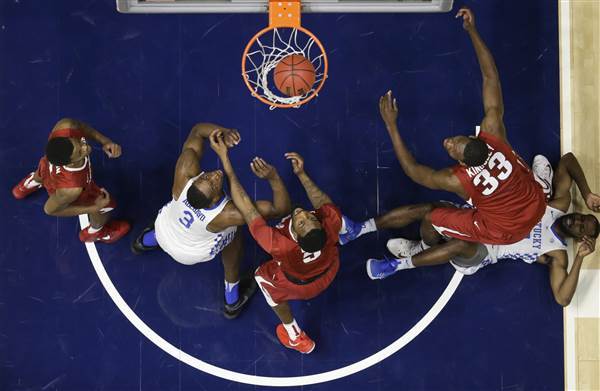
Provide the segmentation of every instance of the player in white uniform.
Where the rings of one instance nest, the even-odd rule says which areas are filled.
[[[210,261],[221,251],[225,277],[225,301],[223,313],[228,318],[235,318],[257,288],[251,273],[240,281],[239,271],[243,250],[242,236],[237,231],[237,226],[246,224],[243,217],[231,200],[223,191],[223,174],[222,170],[202,171],[200,167],[204,141],[211,133],[221,131],[225,142],[230,147],[236,145],[242,140],[236,130],[209,123],[200,123],[192,128],[176,164],[172,195],[172,200],[161,209],[153,225],[145,228],[132,244],[132,251],[137,254],[160,248],[178,262],[187,265]],[[280,218],[289,214],[291,207],[289,195],[275,168],[259,158],[254,158],[251,164],[252,171],[260,178],[268,180],[273,192],[273,201],[257,201],[256,206],[265,219]]]
[[[571,194],[570,190],[573,180],[577,185],[589,209],[595,212],[600,212],[600,197],[591,192],[584,174],[576,158],[571,152],[560,159],[554,178],[544,178],[548,183],[552,182],[554,193],[549,201],[543,218],[532,230],[527,238],[510,245],[486,245],[480,244],[477,250],[467,248],[457,249],[458,256],[448,254],[444,261],[434,263],[450,262],[459,272],[469,275],[486,266],[495,263],[500,259],[520,259],[528,263],[539,263],[549,266],[550,283],[555,299],[560,305],[565,306],[569,304],[576,289],[580,270],[584,257],[594,252],[596,240],[600,233],[600,225],[597,218],[593,214],[567,213],[571,203]],[[399,259],[393,260],[370,260],[370,262],[384,263],[391,268],[380,276],[369,275],[374,279],[384,278],[400,270],[435,264],[433,263],[413,264],[412,257],[434,244],[441,238],[430,226],[421,225],[422,241],[411,241],[401,238],[388,240],[387,248]],[[570,237],[579,243],[571,271],[568,270],[567,241]],[[538,164],[541,170],[545,171],[546,176],[551,175],[552,171]],[[547,161],[544,157],[538,155],[535,159]],[[536,171],[535,160],[532,168]]]

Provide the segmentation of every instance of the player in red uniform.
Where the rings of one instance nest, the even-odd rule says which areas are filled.
[[[276,329],[277,337],[284,346],[306,354],[314,351],[315,343],[298,325],[292,314],[288,304],[288,300],[306,300],[316,296],[328,287],[333,280],[339,268],[338,235],[341,225],[341,213],[328,196],[321,191],[308,176],[304,170],[303,158],[299,154],[292,152],[285,155],[291,162],[295,173],[304,187],[315,211],[309,211],[299,207],[292,208],[292,214],[286,218],[275,228],[268,226],[241,185],[230,163],[226,146],[219,135],[211,135],[211,146],[222,160],[225,173],[229,176],[232,198],[236,206],[243,215],[252,235],[262,248],[274,258],[259,267],[255,273],[255,277],[268,303],[273,309],[282,322]]]
[[[405,219],[409,222],[425,219],[432,224],[440,234],[470,242],[479,242],[489,244],[512,244],[524,238],[541,218],[545,210],[545,198],[541,187],[535,180],[529,168],[509,145],[503,120],[504,109],[499,76],[492,56],[476,30],[472,12],[466,8],[461,8],[455,17],[462,17],[464,29],[469,33],[478,58],[483,78],[483,102],[485,114],[480,126],[481,131],[478,136],[457,136],[445,139],[443,145],[450,156],[459,162],[454,167],[438,170],[417,163],[407,148],[398,131],[397,123],[398,110],[396,102],[390,91],[379,100],[380,112],[392,141],[396,155],[407,175],[416,182],[431,189],[450,191],[471,202],[474,208],[439,207],[432,210],[426,206],[415,209],[390,212],[390,219]],[[344,234],[340,234],[340,242],[344,244],[364,233],[388,227],[376,225],[373,219],[360,225],[344,218]]]
[[[46,155],[40,159],[37,170],[29,174],[12,189],[13,196],[18,199],[24,198],[43,187],[47,190],[49,197],[44,206],[44,212],[49,215],[60,217],[76,216],[82,214],[89,214],[90,225],[80,231],[79,237],[82,242],[92,242],[96,241],[111,243],[124,236],[129,230],[130,226],[128,222],[115,220],[109,221],[109,212],[115,208],[116,202],[105,189],[98,187],[92,178],[91,160],[89,156],[92,150],[91,146],[87,143],[87,139],[95,141],[101,144],[103,150],[109,158],[118,158],[121,154],[121,147],[87,124],[73,119],[61,119],[54,127],[50,134],[46,149]]]

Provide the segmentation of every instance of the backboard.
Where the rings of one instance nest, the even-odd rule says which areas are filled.
[[[125,13],[264,13],[268,12],[268,0],[259,0],[117,0],[117,11]],[[447,12],[451,10],[454,0],[302,0],[302,13],[404,13]]]

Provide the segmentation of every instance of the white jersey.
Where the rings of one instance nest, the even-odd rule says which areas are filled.
[[[480,264],[470,267],[461,267],[453,263],[454,267],[463,274],[472,274],[481,268],[495,263],[500,259],[505,259],[522,260],[530,264],[535,262],[540,256],[556,250],[567,250],[567,245],[554,230],[552,226],[556,220],[566,213],[546,205],[545,212],[540,222],[536,224],[527,237],[518,242],[508,245],[485,245],[488,251],[488,255]]]
[[[208,232],[207,227],[214,218],[219,215],[230,200],[226,194],[212,209],[197,209],[192,207],[187,200],[187,191],[198,176],[188,180],[188,181],[177,199],[173,199],[160,210],[155,222],[156,239],[161,248],[177,261],[183,264],[189,265],[212,260],[226,246],[231,242],[238,227],[232,226],[218,233]]]

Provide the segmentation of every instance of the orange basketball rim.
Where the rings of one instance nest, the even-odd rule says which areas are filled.
[[[327,77],[328,65],[327,58],[324,47],[315,35],[307,29],[301,26],[301,0],[280,1],[269,0],[269,26],[263,29],[253,36],[245,48],[242,58],[242,75],[245,83],[252,95],[272,108],[297,108],[313,99],[321,90]],[[311,89],[301,96],[282,96],[273,86],[270,74],[281,59],[291,54],[302,55],[314,65],[316,76],[315,81]]]

